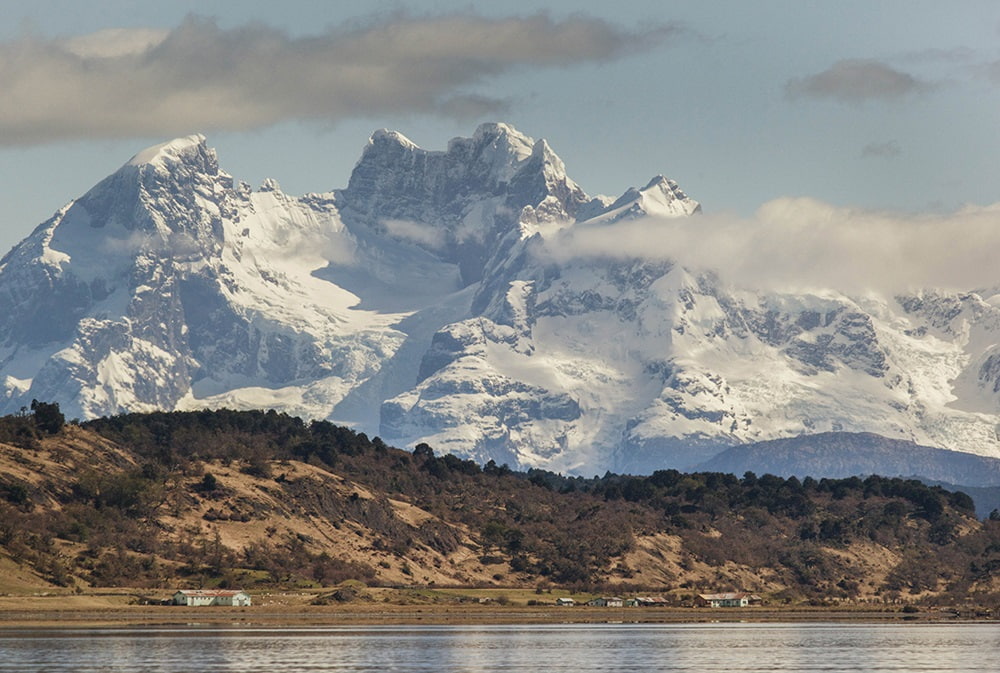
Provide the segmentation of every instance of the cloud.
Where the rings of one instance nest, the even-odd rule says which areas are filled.
[[[900,155],[902,151],[897,141],[893,140],[882,142],[873,142],[869,143],[862,148],[861,154],[862,158],[894,158]]]
[[[913,65],[957,65],[962,66],[974,63],[979,60],[979,51],[969,47],[955,47],[946,49],[940,48],[928,48],[903,52],[894,57],[893,60]]]
[[[113,30],[61,41],[27,36],[0,46],[0,144],[23,145],[67,139],[181,135],[197,131],[254,129],[290,119],[335,122],[349,118],[405,112],[467,117],[501,110],[505,102],[467,92],[467,88],[509,71],[526,68],[561,67],[588,61],[603,62],[659,44],[679,29],[666,25],[631,32],[599,19],[578,15],[558,21],[545,14],[510,18],[487,18],[468,13],[426,17],[398,14],[305,37],[295,37],[261,24],[223,30],[212,20],[190,15],[174,30]]]
[[[962,291],[1000,287],[995,261],[1000,244],[1000,204],[984,207],[968,207],[947,215],[911,215],[839,207],[809,198],[784,198],[765,203],[752,218],[713,214],[664,220],[648,219],[605,225],[571,226],[545,240],[544,254],[564,263],[577,258],[602,258],[671,260],[693,270],[716,272],[723,280],[739,288],[791,292],[833,289],[850,294],[880,293],[886,296],[929,287]]]
[[[992,83],[1000,85],[1000,61],[993,61],[995,62],[988,63],[981,67],[981,70],[985,73],[986,77],[990,79]]]
[[[434,250],[442,249],[446,242],[443,230],[435,226],[414,221],[388,219],[381,222],[388,234],[396,238],[412,242]]]
[[[860,59],[840,60],[825,71],[802,78],[791,79],[786,85],[786,93],[791,99],[804,98],[828,98],[850,103],[858,103],[870,100],[890,100],[897,99],[933,88],[929,84],[876,60]]]
[[[62,47],[69,53],[86,60],[95,59],[111,58],[141,54],[162,43],[169,36],[169,31],[157,29],[106,29],[94,33],[70,38],[62,43]]]
[[[460,95],[442,100],[440,106],[441,113],[459,120],[470,120],[479,119],[486,116],[506,113],[509,107],[508,101],[486,96],[469,94],[471,95]]]

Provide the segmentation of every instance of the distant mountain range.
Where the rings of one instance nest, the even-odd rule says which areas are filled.
[[[699,470],[731,473],[741,475],[750,472],[787,477],[841,478],[873,475],[914,478],[929,484],[966,492],[976,503],[977,514],[984,517],[1000,506],[1000,459],[917,445],[908,441],[888,439],[871,433],[846,433],[842,432],[793,437],[731,447],[698,466]]]
[[[68,417],[90,418],[126,411],[212,407],[272,408],[308,418],[332,419],[404,448],[423,442],[466,458],[573,473],[634,472],[700,465],[729,446],[820,433],[873,433],[906,442],[908,456],[930,466],[918,445],[1000,457],[1000,293],[984,289],[958,293],[934,289],[899,297],[849,296],[832,289],[803,294],[782,294],[729,286],[713,273],[690,270],[681,259],[642,258],[587,242],[615,240],[621,226],[658,240],[668,219],[698,228],[700,205],[661,175],[617,198],[587,195],[567,174],[563,163],[544,140],[535,141],[506,124],[486,124],[440,151],[422,150],[397,132],[377,131],[368,141],[345,189],[297,197],[284,194],[274,179],[254,189],[225,173],[202,135],[182,138],[142,151],[83,196],[69,203],[0,260],[0,412],[16,412],[34,399],[59,402]],[[833,456],[825,466],[868,465],[846,439],[824,434],[825,445],[800,444]]]
[[[1000,459],[992,458],[922,446],[906,441],[889,439],[870,433],[822,433],[814,435],[773,440],[730,448],[698,466],[700,470],[742,474],[747,471],[790,477],[821,476],[835,478],[874,474],[893,477],[919,477],[929,480],[980,487],[1000,485]]]

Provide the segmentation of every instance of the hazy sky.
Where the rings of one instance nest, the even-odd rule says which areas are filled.
[[[534,138],[545,138],[566,163],[569,173],[587,192],[617,195],[659,173],[672,177],[711,214],[728,213],[752,220],[767,202],[817,204],[820,212],[897,211],[884,222],[918,214],[924,226],[947,227],[955,210],[1000,202],[1000,3],[993,1],[721,1],[511,2],[450,1],[349,3],[324,0],[158,0],[0,0],[0,213],[0,247],[4,252],[65,203],[79,196],[146,146],[194,132],[206,133],[225,170],[255,186],[271,176],[291,195],[343,187],[370,133],[381,126],[399,130],[426,149],[442,149],[450,137],[470,135],[479,121],[506,120]],[[991,222],[993,208],[979,213]]]

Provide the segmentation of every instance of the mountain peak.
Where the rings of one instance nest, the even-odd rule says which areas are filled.
[[[484,122],[478,126],[474,133],[473,137],[477,139],[487,137],[493,137],[501,135],[509,135],[517,137],[527,137],[511,125],[503,122]]]
[[[532,147],[531,157],[541,161],[547,173],[565,177],[566,173],[565,165],[561,158],[553,151],[551,147],[545,139],[539,139]]]
[[[534,140],[508,124],[500,122],[487,122],[479,125],[471,138],[461,137],[453,138],[447,145],[447,154],[453,156],[479,156],[480,160],[493,165],[506,180],[516,170],[516,166],[531,156]]]
[[[661,174],[652,177],[645,187],[643,187],[642,191],[646,191],[656,187],[671,189],[676,188],[677,184],[676,182],[667,178]]]
[[[205,135],[200,134],[192,134],[146,148],[132,157],[126,164],[132,166],[141,166],[176,161],[193,152],[204,151],[213,152],[207,148]]]
[[[689,198],[676,182],[661,175],[656,175],[641,191],[643,195],[647,212],[652,215],[694,214],[702,211],[699,203]]]
[[[591,217],[596,221],[614,222],[625,219],[633,219],[643,217],[671,217],[692,215],[701,212],[700,204],[686,195],[675,181],[657,174],[641,190],[631,186],[622,195],[599,214]]]
[[[279,183],[276,179],[272,178],[265,178],[261,184],[259,191],[262,192],[282,192],[281,187]]]
[[[351,176],[345,195],[345,203],[363,204],[361,210],[377,219],[428,217],[426,212],[417,213],[413,210],[451,202],[456,211],[442,218],[453,219],[461,208],[457,202],[475,197],[490,198],[510,191],[510,185],[519,178],[521,182],[541,182],[519,201],[511,206],[517,210],[526,203],[533,204],[545,197],[545,178],[548,173],[563,174],[565,166],[544,141],[536,141],[505,122],[482,123],[471,137],[457,137],[450,140],[445,151],[424,150],[398,132],[382,129],[373,133]]]
[[[381,144],[395,144],[407,149],[419,149],[419,147],[408,138],[400,132],[383,128],[373,132],[369,139],[368,147]]]
[[[519,150],[518,154],[525,156],[529,153],[534,143],[533,139],[510,125],[502,122],[487,122],[479,125],[473,135],[472,139],[476,144],[489,143],[504,143],[508,148]]]

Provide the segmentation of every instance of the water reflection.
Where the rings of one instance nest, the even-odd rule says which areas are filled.
[[[994,625],[775,624],[605,625],[400,626],[293,629],[201,628],[171,629],[58,629],[31,631],[0,629],[0,672],[34,673],[147,672],[171,673],[286,672],[324,672],[481,673],[553,671],[668,671],[705,673],[738,671],[853,672],[995,671],[1000,657],[1000,634]]]

